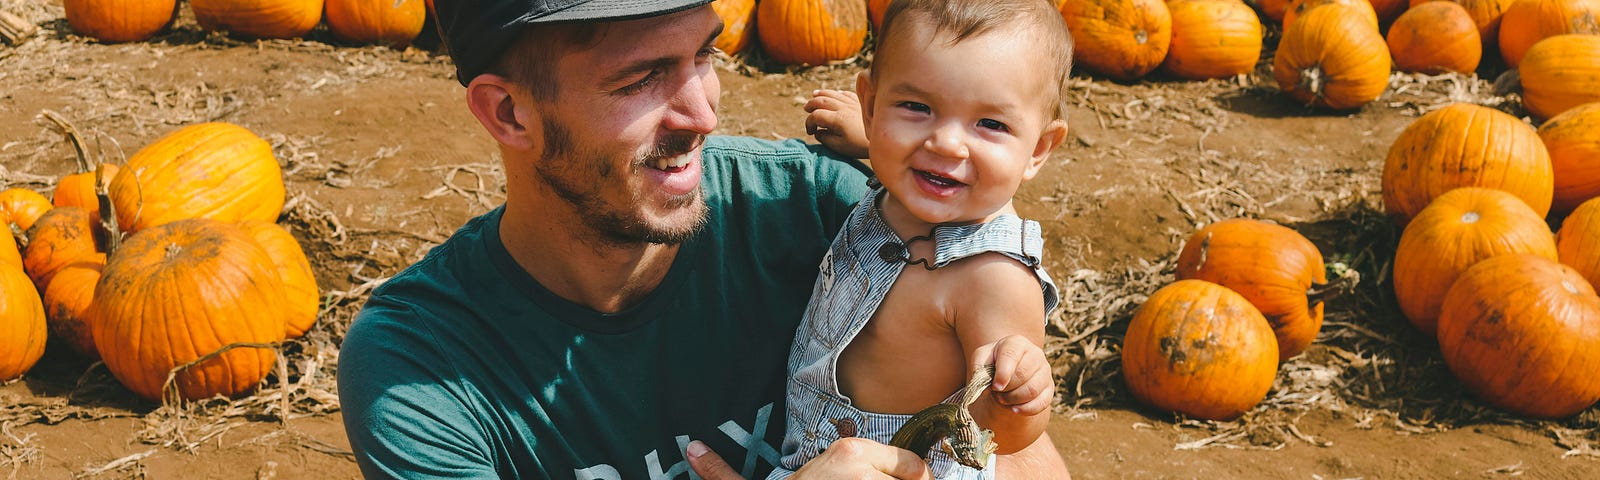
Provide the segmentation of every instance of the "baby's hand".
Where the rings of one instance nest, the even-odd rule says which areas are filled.
[[[1042,349],[1024,336],[1012,335],[992,343],[978,347],[974,352],[975,362],[980,365],[993,363],[995,371],[990,393],[996,405],[1023,416],[1030,416],[1045,412],[1053,402],[1054,388],[1051,367]]]
[[[814,136],[818,142],[840,154],[860,159],[868,158],[867,142],[859,97],[852,91],[825,90],[814,90],[812,99],[804,105],[804,109],[808,114],[805,124],[807,133]]]

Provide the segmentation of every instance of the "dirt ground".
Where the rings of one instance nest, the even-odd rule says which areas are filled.
[[[1523,421],[1495,411],[1472,399],[1449,375],[1432,342],[1409,329],[1392,301],[1384,272],[1399,234],[1382,219],[1378,179],[1389,144],[1416,115],[1456,100],[1473,101],[1520,113],[1514,99],[1494,96],[1479,78],[1395,76],[1385,97],[1357,112],[1318,112],[1294,104],[1260,71],[1248,78],[1187,84],[1157,75],[1133,85],[1080,76],[1074,86],[1070,140],[1018,197],[1021,212],[1046,224],[1049,269],[1062,286],[1065,312],[1052,320],[1050,346],[1062,388],[1051,432],[1076,478],[1600,478],[1596,408],[1562,421]],[[93,149],[115,162],[174,128],[208,120],[238,123],[269,140],[283,163],[291,201],[283,220],[305,244],[329,303],[312,335],[283,349],[290,369],[272,378],[258,400],[161,408],[134,399],[101,367],[53,346],[33,373],[0,388],[0,476],[7,478],[358,478],[331,391],[338,342],[366,290],[415,260],[468,219],[503,200],[498,154],[466,110],[446,58],[424,51],[340,45],[318,30],[306,41],[241,41],[200,31],[188,18],[153,41],[109,46],[70,35],[59,4],[48,0],[0,0],[0,7],[43,27],[43,32],[18,48],[0,44],[0,188],[19,186],[46,192],[76,164],[71,148],[38,115],[56,111],[88,136]],[[1286,363],[1268,400],[1237,422],[1199,422],[1143,409],[1122,389],[1115,353],[1133,307],[1171,277],[1172,256],[1196,225],[1239,216],[1268,219],[1297,228],[1316,242],[1330,262],[1344,262],[1363,276],[1356,291],[1330,305],[1327,325],[1311,351]],[[811,89],[853,86],[854,64],[793,73],[755,71],[724,60],[720,133],[771,138],[803,136],[801,103]]]

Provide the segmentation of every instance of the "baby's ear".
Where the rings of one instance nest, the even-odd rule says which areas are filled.
[[[870,70],[864,70],[858,73],[857,78],[856,92],[861,104],[861,111],[864,130],[870,130],[874,110],[875,86],[870,75]]]
[[[1068,132],[1068,126],[1065,119],[1056,119],[1048,123],[1042,131],[1024,174],[1024,180],[1030,180],[1035,176],[1054,150],[1063,143]]]

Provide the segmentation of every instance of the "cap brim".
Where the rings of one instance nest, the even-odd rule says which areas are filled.
[[[713,0],[605,0],[584,2],[530,21],[529,23],[608,20],[617,21],[651,17],[679,12],[710,3]]]

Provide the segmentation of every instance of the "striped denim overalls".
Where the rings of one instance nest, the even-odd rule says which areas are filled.
[[[881,217],[878,205],[883,193],[881,186],[857,205],[823,259],[813,293],[791,349],[787,393],[787,429],[782,448],[782,460],[769,479],[786,477],[854,427],[854,435],[886,443],[911,415],[866,413],[852,406],[851,401],[838,391],[835,369],[841,353],[873,315],[906,264],[893,258],[901,250],[885,244],[904,245]],[[1004,214],[989,223],[937,227],[932,234],[935,247],[934,267],[941,267],[960,259],[987,252],[1000,252],[1030,266],[1040,281],[1047,314],[1058,304],[1056,286],[1040,265],[1043,243],[1039,223]],[[982,471],[959,465],[941,451],[929,458],[934,476],[943,479],[970,479],[993,478],[994,460]],[[947,400],[959,398],[963,392],[957,390]]]

